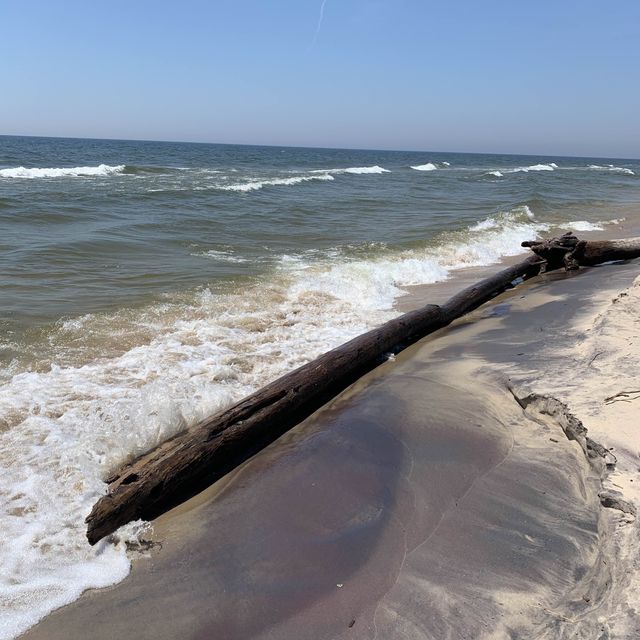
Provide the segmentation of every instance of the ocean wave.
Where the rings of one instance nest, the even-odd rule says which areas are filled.
[[[0,178],[15,178],[28,179],[43,178],[76,177],[105,176],[123,173],[127,165],[120,165],[112,166],[104,164],[96,166],[84,166],[61,168],[31,168],[19,167],[0,169]]]
[[[588,221],[581,220],[577,221],[572,221],[567,223],[563,223],[562,227],[574,231],[594,231],[603,230],[604,226],[600,223],[593,223]]]
[[[288,256],[283,259],[283,267],[297,272],[299,277],[298,287],[328,295],[370,310],[391,310],[395,299],[403,293],[403,287],[437,282],[448,278],[454,271],[471,266],[485,266],[497,262],[504,256],[522,253],[521,242],[535,237],[542,231],[550,229],[548,225],[535,220],[535,216],[528,206],[524,205],[505,212],[499,213],[458,232],[449,232],[447,242],[382,257],[353,260],[319,267],[308,263],[303,256],[292,257]]]
[[[125,545],[105,540],[93,548],[86,543],[84,518],[105,490],[104,479],[114,468],[307,361],[398,314],[392,305],[408,286],[442,281],[461,268],[496,263],[501,257],[521,252],[520,242],[533,238],[547,226],[536,222],[527,206],[496,214],[474,226],[447,233],[420,248],[395,251],[383,246],[368,246],[361,252],[302,254],[282,258],[280,268],[250,287],[227,295],[206,290],[176,294],[160,304],[108,314],[95,314],[62,321],[47,337],[47,344],[60,356],[46,368],[4,371],[0,392],[0,494],[1,562],[5,578],[0,585],[0,610],[5,638],[16,635],[53,610],[76,599],[85,589],[103,587],[123,579],[130,569]],[[132,524],[117,536],[134,539],[139,529]]]
[[[237,255],[233,252],[229,250],[212,250],[214,249],[192,254],[191,255],[198,257],[205,257],[213,259],[220,262],[235,263],[239,264],[248,262],[248,259]]]
[[[334,180],[333,176],[328,173],[323,173],[313,176],[296,176],[285,178],[277,178],[261,180],[252,180],[247,182],[228,185],[220,185],[215,188],[226,191],[247,192],[258,190],[270,186],[290,186],[314,180],[325,181],[330,181]]]
[[[356,167],[311,170],[309,173],[316,174],[333,174],[337,175],[342,174],[354,174],[358,175],[371,174],[377,174],[390,173],[389,169],[376,165],[372,166]]]
[[[599,165],[588,165],[588,168],[594,170],[602,170],[607,171],[629,175],[635,175],[634,171],[628,168],[624,167],[619,167],[612,164],[603,166]]]
[[[124,169],[120,172],[126,175],[136,175],[157,174],[155,175],[171,174],[187,172],[204,173],[212,173],[214,174],[222,172],[218,170],[203,168],[197,168],[177,166],[143,165],[125,165]]]
[[[574,231],[582,231],[586,232],[591,231],[599,231],[604,230],[605,227],[611,225],[618,225],[625,221],[625,218],[621,218],[617,219],[605,220],[594,222],[583,220],[573,221],[566,223],[562,223],[561,227]]]
[[[490,171],[485,175],[488,175],[496,177],[503,177],[504,174],[500,171],[498,170],[494,170],[496,171]]]
[[[552,162],[547,164],[538,164],[522,167],[518,167],[510,169],[503,169],[503,172],[508,173],[515,173],[535,171],[553,171],[558,168],[557,164]]]
[[[372,166],[362,167],[352,167],[339,170],[333,170],[332,173],[336,173],[359,174],[376,174],[389,173],[389,170],[377,165]]]
[[[449,167],[451,163],[444,161],[435,163],[429,162],[424,164],[411,166],[410,168],[417,171],[432,171],[443,168]]]

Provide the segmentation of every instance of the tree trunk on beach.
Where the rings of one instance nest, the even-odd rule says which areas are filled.
[[[120,469],[108,479],[108,493],[98,500],[87,519],[87,538],[92,545],[122,525],[137,519],[152,519],[199,492],[299,423],[363,375],[383,362],[389,353],[397,353],[411,344],[443,327],[524,279],[537,275],[542,269],[551,270],[565,265],[567,269],[602,262],[640,257],[640,238],[625,240],[584,242],[569,233],[560,238],[522,244],[531,248],[535,254],[462,291],[441,306],[429,305],[403,315],[344,344],[280,378],[227,409],[177,435]]]
[[[640,250],[640,241],[639,237],[618,240],[598,241],[589,241],[579,240],[576,236],[569,232],[560,237],[539,241],[531,241],[523,242],[521,246],[530,248],[533,252],[546,262],[546,271],[564,267],[568,270],[575,270],[583,266],[592,266],[606,262],[625,260],[638,257]]]

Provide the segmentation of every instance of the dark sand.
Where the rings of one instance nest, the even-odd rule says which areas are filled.
[[[559,426],[526,416],[509,391],[505,380],[491,374],[491,362],[503,364],[529,359],[534,369],[536,348],[562,338],[562,329],[597,290],[623,288],[638,274],[638,264],[586,270],[575,276],[552,275],[535,279],[413,347],[368,376],[217,485],[154,522],[154,540],[162,543],[136,562],[128,579],[110,589],[86,593],[80,600],[54,613],[22,637],[31,640],[139,638],[170,639],[272,640],[499,638],[566,637],[559,631],[566,619],[594,606],[603,573],[598,492],[600,482],[577,443],[568,441]]]

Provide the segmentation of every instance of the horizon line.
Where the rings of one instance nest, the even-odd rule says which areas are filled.
[[[601,155],[560,155],[556,153],[525,153],[503,152],[447,151],[413,149],[387,149],[360,147],[340,147],[305,145],[275,144],[261,144],[222,142],[175,140],[161,140],[145,138],[109,138],[85,136],[66,136],[19,134],[0,134],[0,138],[5,137],[52,139],[65,140],[89,140],[111,142],[141,142],[154,143],[233,146],[299,149],[310,149],[334,151],[358,151],[404,153],[454,154],[473,155],[496,155],[530,157],[571,158],[628,160],[639,161],[640,157],[634,158],[630,157]]]

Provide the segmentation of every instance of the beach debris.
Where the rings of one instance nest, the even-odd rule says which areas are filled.
[[[564,267],[570,269],[611,261],[640,257],[640,238],[606,241],[582,241],[570,233],[548,240],[522,243],[533,250],[532,255],[461,291],[441,306],[428,305],[400,316],[326,353],[305,365],[283,376],[232,406],[178,434],[113,473],[107,480],[107,493],[98,500],[86,520],[88,541],[93,544],[132,520],[151,520],[193,496],[222,477],[298,424],[369,371],[385,362],[389,353],[398,353],[418,340],[442,328],[513,286],[514,281],[528,279],[542,272]],[[578,440],[589,458],[605,458],[604,448],[586,437],[586,430],[578,420],[567,419],[567,436]]]
[[[614,454],[607,448],[587,436],[587,429],[579,419],[572,413],[567,405],[554,397],[535,393],[524,396],[519,395],[510,383],[507,388],[524,411],[533,419],[538,422],[544,422],[543,418],[546,416],[550,418],[561,428],[568,440],[575,441],[579,444],[590,463],[601,470],[605,468],[610,470],[615,467],[617,460]],[[553,438],[548,438],[553,442],[559,442]],[[537,420],[536,415],[541,418]]]
[[[632,390],[628,391],[621,391],[614,395],[604,399],[605,404],[611,404],[617,402],[630,402],[634,400],[640,399],[640,390]]]
[[[640,256],[640,238],[633,238],[617,240],[595,241],[580,240],[570,231],[561,236],[539,241],[522,241],[521,246],[530,248],[537,255],[546,262],[542,271],[548,271],[564,267],[568,271],[576,270],[584,266],[593,266],[601,263],[633,259]]]
[[[609,508],[616,509],[622,512],[634,516],[638,514],[634,504],[622,498],[622,494],[611,490],[603,490],[598,494],[602,506]]]

